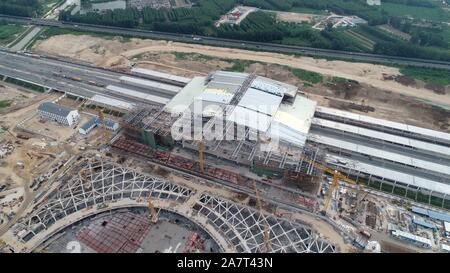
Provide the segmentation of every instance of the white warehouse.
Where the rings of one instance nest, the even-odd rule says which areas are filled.
[[[40,104],[37,110],[40,117],[46,119],[55,121],[59,123],[67,126],[71,126],[76,123],[77,123],[80,117],[77,110],[62,106],[56,104],[52,102],[45,102]]]

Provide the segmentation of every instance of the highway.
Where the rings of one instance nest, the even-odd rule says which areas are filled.
[[[127,87],[120,83],[120,77],[128,74],[95,67],[58,59],[40,57],[38,58],[15,53],[4,50],[0,50],[0,75],[12,77],[24,80],[56,90],[84,98],[91,98],[95,95],[101,95],[136,104],[145,104],[146,102],[134,97],[129,96],[125,96],[119,93],[113,92],[103,87],[95,86],[89,83],[89,81],[105,86],[112,84],[121,87]],[[141,92],[161,97],[170,98],[171,96],[167,94],[149,90],[145,90],[134,87],[131,89]],[[79,81],[72,78],[79,78]]]
[[[152,31],[96,25],[67,22],[63,22],[54,20],[0,15],[0,19],[16,23],[29,24],[44,26],[50,26],[63,28],[82,31],[104,33],[127,36],[167,40],[216,46],[275,52],[290,54],[296,54],[359,61],[389,64],[405,65],[444,69],[450,70],[450,62],[420,59],[399,57],[364,53],[351,52],[323,49],[285,45],[270,43],[263,43],[201,36],[195,36],[190,35],[173,33]]]

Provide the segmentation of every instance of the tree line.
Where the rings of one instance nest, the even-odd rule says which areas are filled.
[[[1,0],[0,3],[0,14],[12,15],[13,16],[31,17],[35,16],[37,12],[41,9],[41,5],[38,0]]]
[[[60,12],[60,20],[84,23],[107,25],[123,27],[138,27],[151,30],[200,35],[206,35],[225,38],[263,42],[272,42],[339,50],[368,52],[367,48],[361,47],[344,36],[340,31],[332,28],[327,28],[322,31],[313,30],[310,25],[306,24],[287,23],[278,21],[273,14],[261,11],[251,13],[238,25],[224,24],[217,28],[213,24],[224,14],[233,8],[237,3],[244,4],[266,5],[272,9],[289,9],[295,6],[299,6],[317,9],[340,9],[343,14],[353,14],[356,10],[360,15],[367,13],[366,19],[370,17],[373,24],[387,23],[410,29],[412,37],[409,43],[401,40],[374,27],[364,25],[360,26],[361,30],[369,35],[376,42],[373,52],[382,54],[399,56],[448,60],[449,53],[439,49],[427,48],[422,46],[445,46],[444,38],[433,32],[420,30],[416,27],[406,24],[404,18],[391,17],[376,8],[369,11],[364,1],[358,0],[353,1],[339,0],[331,1],[325,0],[196,0],[193,8],[159,9],[145,8],[140,11],[130,8],[123,10],[113,10],[102,14],[92,13],[71,15],[70,12]],[[372,16],[376,13],[381,17]]]

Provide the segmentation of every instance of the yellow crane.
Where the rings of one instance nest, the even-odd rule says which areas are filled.
[[[342,174],[337,170],[333,169],[329,167],[316,162],[305,157],[300,158],[305,162],[307,162],[312,165],[313,165],[313,167],[331,175],[332,175],[332,183],[327,193],[327,195],[325,199],[324,205],[321,211],[322,215],[326,215],[334,190],[337,188],[338,184],[339,179],[340,180],[350,184],[357,185],[357,182],[349,178]]]
[[[268,252],[273,248],[271,248],[270,239],[270,229],[267,223],[266,222],[265,227],[263,233],[263,238],[267,253]],[[261,216],[265,218],[263,212],[261,200],[259,194],[259,192],[256,186],[256,182],[254,181],[253,180],[253,185],[255,192],[257,205]]]
[[[152,223],[157,223],[158,219],[157,213],[155,208],[153,204],[150,196],[149,195],[148,202],[148,207],[151,213],[151,219]]]

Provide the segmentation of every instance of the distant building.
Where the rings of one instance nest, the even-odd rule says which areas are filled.
[[[445,235],[446,237],[450,237],[450,223],[448,222],[444,222],[444,227]]]
[[[367,4],[371,6],[375,6],[373,5],[380,6],[381,4],[381,0],[367,0]]]
[[[406,232],[398,230],[391,231],[391,233],[394,237],[400,238],[398,239],[404,240],[423,248],[430,248],[432,247],[432,243],[429,239],[422,237]]]
[[[90,131],[100,124],[100,121],[98,117],[93,117],[87,122],[82,125],[79,130],[79,133],[85,135],[89,134]],[[116,131],[119,127],[118,123],[110,120],[105,120],[104,122],[106,129],[110,130],[111,131]]]
[[[450,246],[445,244],[442,244],[441,246],[441,250],[444,252],[450,253]]]
[[[436,231],[437,229],[436,225],[433,224],[414,217],[413,221],[412,222],[417,225],[427,228],[432,229],[430,230]]]
[[[64,125],[71,126],[77,122],[78,122],[80,116],[77,110],[62,106],[56,104],[51,102],[45,102],[40,104],[37,110],[40,117],[45,119],[52,120]]]

